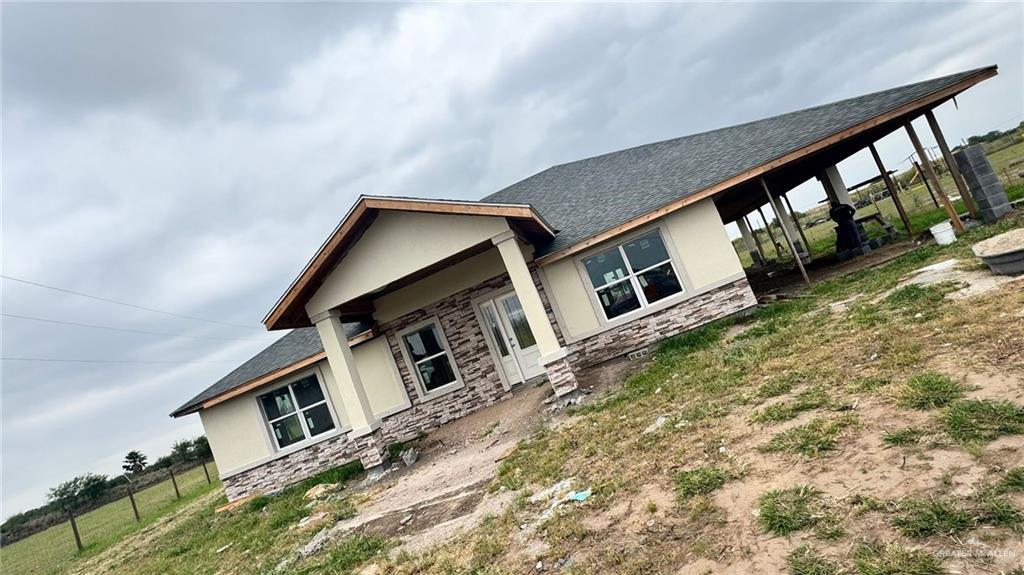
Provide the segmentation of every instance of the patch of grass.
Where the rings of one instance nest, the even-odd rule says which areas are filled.
[[[951,403],[943,412],[942,419],[946,432],[955,440],[961,443],[974,443],[991,441],[1003,435],[1024,434],[1024,407],[1005,401],[968,399]]]
[[[293,572],[299,575],[304,575],[318,573],[349,573],[372,558],[387,551],[396,544],[390,540],[370,535],[357,534],[347,538],[335,547],[331,548],[325,560]]]
[[[923,321],[935,317],[938,308],[942,303],[946,295],[960,288],[958,284],[951,282],[942,282],[928,285],[912,284],[896,289],[886,297],[885,302],[889,307],[900,311],[909,316],[916,321]]]
[[[677,493],[677,497],[680,502],[686,501],[695,496],[707,494],[721,487],[731,476],[729,472],[717,467],[706,466],[676,473],[674,480]]]
[[[808,545],[801,545],[787,555],[787,562],[791,575],[839,575],[841,572],[839,566],[834,562],[829,560],[823,556],[814,548]]]
[[[252,512],[256,512],[261,510],[270,504],[272,500],[271,497],[264,495],[258,495],[249,501],[246,506],[247,510]]]
[[[922,551],[907,549],[896,543],[884,544],[876,542],[859,545],[853,552],[853,563],[857,573],[861,575],[943,575],[947,572],[942,568],[940,560],[932,554]]]
[[[797,453],[809,457],[814,457],[835,449],[836,442],[842,431],[856,424],[857,420],[855,415],[849,414],[836,418],[830,419],[816,418],[808,423],[777,434],[767,443],[760,448],[765,452],[782,452]]]
[[[721,417],[729,413],[729,406],[721,402],[709,401],[697,401],[688,405],[679,411],[675,419],[679,422],[685,422],[690,423],[704,421],[711,418]]]
[[[975,496],[977,521],[982,524],[998,527],[1004,527],[1017,530],[1024,524],[1024,515],[1006,495],[1002,493],[1002,485],[997,485],[979,491]]]
[[[360,461],[357,460],[346,464],[326,470],[311,477],[301,482],[298,488],[304,492],[317,485],[329,483],[345,483],[361,474],[364,470]]]
[[[721,340],[728,326],[727,322],[717,321],[683,333],[662,342],[659,348],[659,354],[688,354],[707,349]]]
[[[913,409],[924,410],[942,407],[963,396],[966,387],[954,381],[948,376],[933,372],[928,372],[911,377],[897,392],[897,402],[900,406]]]
[[[902,429],[894,431],[886,431],[883,435],[883,441],[887,444],[893,446],[903,446],[917,443],[919,441],[929,433],[926,430],[915,427],[906,427]]]
[[[887,378],[875,377],[859,377],[849,384],[847,387],[850,391],[871,393],[882,389],[890,385],[891,381]]]
[[[763,409],[752,414],[751,419],[756,422],[764,423],[785,421],[792,419],[802,412],[821,407],[830,403],[830,398],[823,387],[815,386],[800,393],[791,401],[778,403],[768,406]]]
[[[969,511],[955,504],[937,499],[927,500],[912,499],[902,502],[899,506],[899,513],[892,519],[892,523],[903,534],[910,537],[925,537],[933,535],[954,535],[971,529],[975,523]]]
[[[821,492],[811,486],[801,485],[785,489],[768,491],[761,495],[759,502],[759,520],[765,531],[776,535],[785,536],[800,530],[821,525],[825,521],[834,521],[824,504]]]
[[[1001,480],[1000,484],[1003,489],[1009,491],[1016,491],[1020,492],[1024,491],[1024,467],[1018,467],[1008,470],[1005,476]]]
[[[869,495],[857,494],[852,497],[850,501],[854,508],[856,515],[863,515],[870,512],[885,510],[885,503],[876,497]]]
[[[777,377],[771,379],[767,382],[759,386],[756,392],[757,397],[763,399],[771,398],[786,394],[790,392],[796,382],[790,377]]]

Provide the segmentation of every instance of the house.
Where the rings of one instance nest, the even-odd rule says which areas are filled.
[[[846,190],[834,164],[997,72],[991,66],[719,130],[651,144],[552,167],[476,202],[361,196],[263,321],[269,330],[292,331],[176,410],[173,417],[199,412],[230,500],[275,490],[327,468],[359,458],[368,469],[385,463],[388,445],[508,398],[516,385],[544,378],[558,396],[574,393],[585,370],[716,319],[749,310],[757,301],[724,226],[768,202],[786,223],[779,195],[817,175],[837,202]]]

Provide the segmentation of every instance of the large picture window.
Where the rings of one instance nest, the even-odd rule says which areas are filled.
[[[286,385],[258,397],[266,421],[270,428],[278,448],[283,448],[329,431],[335,428],[335,423],[322,388],[315,374]]]
[[[660,300],[683,291],[682,284],[676,273],[660,233],[656,230],[597,254],[583,259],[584,266],[606,318],[609,320],[646,307]]]
[[[453,359],[446,345],[438,324],[432,322],[401,336],[414,372],[414,376],[417,377],[425,393],[429,393],[458,381]]]

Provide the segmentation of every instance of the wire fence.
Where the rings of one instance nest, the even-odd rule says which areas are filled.
[[[220,486],[215,465],[211,461],[185,470],[163,470],[167,479],[113,501],[28,537],[3,547],[3,572],[37,574],[63,572],[62,566],[70,562],[83,552],[104,548],[191,500]]]

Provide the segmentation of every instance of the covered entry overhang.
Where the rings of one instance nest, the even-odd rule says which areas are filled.
[[[413,253],[404,252],[400,265],[392,265],[369,278],[356,278],[336,295],[336,300],[329,305],[348,321],[365,321],[373,315],[372,300],[418,281],[430,275],[493,247],[490,237],[509,229],[519,237],[534,245],[544,245],[554,238],[556,231],[530,205],[494,204],[471,202],[362,196],[312,258],[263,320],[268,330],[286,329],[312,326],[306,305],[315,298],[329,276],[349,254],[382,213],[434,214],[440,216],[461,216],[473,216],[483,225],[475,225],[460,217],[466,232],[456,239],[438,245],[440,238],[423,235],[421,245],[412,246]],[[410,245],[379,246],[380,251],[409,250]]]

